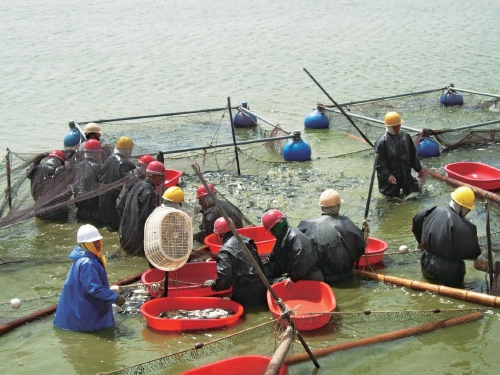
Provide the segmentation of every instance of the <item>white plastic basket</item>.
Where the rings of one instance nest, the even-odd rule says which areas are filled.
[[[165,271],[175,271],[186,263],[192,250],[193,244],[193,236],[192,223],[190,218],[187,214],[180,210],[168,207],[159,207],[149,216],[145,224],[144,241],[145,254],[150,263],[156,268]]]

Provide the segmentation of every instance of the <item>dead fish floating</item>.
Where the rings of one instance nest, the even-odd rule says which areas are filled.
[[[208,309],[194,310],[169,310],[162,312],[158,315],[158,318],[171,319],[217,319],[226,318],[235,314],[232,310],[220,308],[206,308]]]

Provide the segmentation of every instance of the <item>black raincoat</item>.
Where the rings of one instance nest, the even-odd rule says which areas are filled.
[[[411,138],[407,133],[401,130],[398,134],[394,135],[387,132],[380,136],[374,145],[375,151],[378,155],[377,166],[376,165],[379,191],[386,196],[392,197],[396,197],[400,194],[400,190],[403,190],[404,195],[419,191],[418,181],[411,175],[412,168],[418,173],[422,168],[417,156],[415,147]],[[387,181],[391,174],[395,176],[397,183],[393,185]]]
[[[140,177],[137,170],[125,181],[123,186],[118,196],[116,203],[116,209],[121,222],[123,214],[128,193],[132,187],[134,185],[138,182],[145,179],[146,176]]]
[[[71,191],[67,194],[61,194],[61,196],[56,198],[56,195],[61,192],[61,187],[58,180],[70,182],[66,180],[71,177],[70,175],[71,171],[65,169],[64,163],[56,167],[50,160],[43,164],[39,164],[35,166],[27,173],[27,177],[31,180],[31,193],[35,202],[42,204],[44,208],[48,206],[53,205],[67,201],[71,198]],[[68,216],[68,207],[64,206],[36,216],[45,220],[65,220]],[[49,198],[54,196],[54,199]]]
[[[92,159],[85,159],[76,164],[76,172],[74,182],[74,197],[77,198],[85,194],[87,194],[99,188],[98,176],[100,172],[102,164]],[[96,224],[102,223],[102,216],[99,206],[99,195],[91,198],[74,203],[77,209],[77,217],[80,221],[84,221]]]
[[[159,201],[154,185],[148,180],[144,180],[136,183],[130,190],[127,196],[125,207],[119,228],[120,240],[121,246],[128,254],[145,256],[144,247],[144,233],[146,220],[158,205]]]
[[[224,237],[222,246],[217,255],[217,272],[218,276],[215,283],[212,288],[214,291],[225,290],[232,286],[232,299],[244,306],[254,306],[266,303],[266,287],[259,276],[256,270],[237,241],[232,232],[228,232]],[[262,262],[258,255],[257,249],[253,240],[243,236],[241,238],[259,266],[263,270]]]
[[[319,260],[317,252],[317,247],[314,241],[302,233],[299,229],[288,226],[284,235],[282,238],[277,238],[268,262],[264,264],[265,273],[268,279],[277,278],[287,273],[292,282],[296,282],[300,280],[309,280],[314,272],[321,270],[317,263]]]
[[[213,233],[215,221],[222,216],[215,204],[207,209],[201,211],[202,213],[202,223],[200,226],[200,231],[194,235],[194,240],[203,243],[204,239],[209,235]],[[243,221],[242,219],[243,215],[240,210],[232,205],[228,201],[219,200],[219,202],[229,218],[231,218],[236,228],[243,228]]]
[[[364,254],[365,246],[362,232],[347,216],[339,215],[329,215],[323,214],[322,216],[308,220],[303,220],[299,223],[298,229],[306,235],[314,240],[318,245],[318,255],[324,278],[327,283],[334,283],[346,281],[352,278],[352,270],[356,261]]]
[[[119,154],[113,154],[103,163],[99,177],[99,182],[102,184],[109,184],[119,180],[135,169],[135,165],[123,156]],[[118,230],[120,223],[120,218],[117,212],[116,207],[117,199],[122,187],[114,189],[103,194],[99,197],[99,205],[102,212],[105,216],[105,223],[109,225],[112,230]]]
[[[422,273],[428,278],[440,284],[454,287],[462,284],[466,274],[464,259],[476,259],[481,253],[478,242],[476,226],[466,219],[458,214],[449,206],[441,206],[423,210],[414,215],[413,220],[412,231],[417,241],[423,245],[424,249],[421,259]]]

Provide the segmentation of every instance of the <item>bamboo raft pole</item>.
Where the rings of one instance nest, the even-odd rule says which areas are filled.
[[[327,347],[314,350],[313,351],[314,356],[319,357],[326,356],[336,352],[370,345],[380,343],[387,342],[420,334],[434,331],[438,329],[445,328],[469,322],[478,320],[483,318],[483,313],[479,312],[476,312],[459,317],[442,320],[435,322],[425,323],[415,327],[382,334],[355,341]],[[310,360],[306,352],[294,355],[290,356],[285,359],[285,365],[292,365]]]
[[[494,202],[500,205],[500,195],[494,193],[463,182],[457,180],[447,176],[441,174],[424,167],[422,169],[426,174],[430,176],[441,180],[451,185],[458,187],[462,186],[469,187],[476,195],[481,197],[486,200],[486,199]]]
[[[492,307],[500,307],[500,297],[495,296],[462,289],[455,288],[419,281],[398,277],[385,275],[359,270],[353,270],[353,274],[362,276],[369,279],[385,282],[396,285],[407,287],[414,290],[431,292],[448,297],[456,299]]]
[[[20,326],[40,319],[46,316],[56,312],[57,304],[56,304],[43,309],[36,312],[23,317],[19,318],[7,323],[0,325],[0,336]],[[144,271],[133,275],[115,282],[110,285],[124,285],[132,283],[140,279]]]

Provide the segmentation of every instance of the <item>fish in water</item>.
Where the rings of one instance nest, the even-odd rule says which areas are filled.
[[[228,317],[234,315],[234,311],[228,309],[218,308],[206,308],[208,309],[194,310],[169,310],[162,312],[158,315],[159,318],[172,319],[218,319]]]

